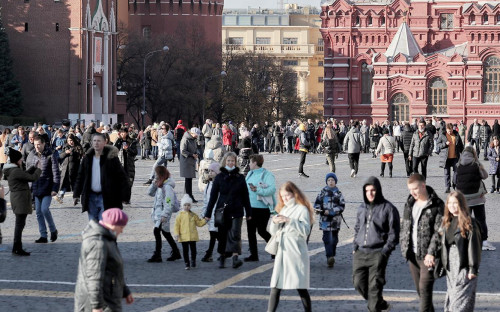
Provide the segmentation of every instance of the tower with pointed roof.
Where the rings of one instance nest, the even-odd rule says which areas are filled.
[[[346,120],[352,119],[408,121],[420,117],[437,116],[455,124],[459,119],[469,123],[475,118],[484,118],[491,123],[500,116],[500,57],[500,6],[498,2],[468,1],[463,0],[447,1],[445,6],[438,2],[399,0],[360,0],[356,1],[340,0],[323,0],[321,5],[322,33],[324,41],[324,111],[325,117],[333,117]]]

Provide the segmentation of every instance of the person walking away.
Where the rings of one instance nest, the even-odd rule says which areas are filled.
[[[45,141],[40,137],[34,137],[34,143],[35,149],[29,155],[27,159],[27,168],[34,167],[39,167],[42,171],[40,178],[32,183],[32,189],[35,205],[37,219],[39,227],[40,237],[35,243],[48,243],[46,221],[48,224],[51,235],[50,238],[51,242],[55,242],[58,237],[58,232],[49,208],[51,203],[52,197],[57,195],[60,185],[59,154],[57,151],[53,151]]]
[[[363,149],[363,153],[367,153],[369,152],[370,142],[370,138],[369,131],[370,133],[370,128],[367,124],[367,122],[365,118],[362,122],[360,129],[361,137],[363,144],[362,143]]]
[[[153,233],[155,238],[155,251],[152,257],[146,261],[151,262],[162,262],[161,249],[162,251],[162,235],[167,241],[171,248],[171,252],[170,257],[165,260],[168,261],[174,261],[181,258],[180,252],[170,231],[170,221],[172,214],[179,211],[179,204],[174,190],[175,186],[175,182],[166,167],[162,166],[158,166],[155,170],[155,181],[148,187],[148,195],[154,197],[154,201],[151,216],[154,223]]]
[[[210,140],[212,136],[212,121],[209,119],[208,118],[202,128],[202,133],[205,140],[205,146],[207,145]]]
[[[446,202],[445,209],[441,231],[441,258],[446,271],[447,289],[444,306],[444,312],[467,311],[474,311],[477,283],[477,278],[481,257],[481,234],[480,227],[470,215],[466,200],[463,194],[459,191],[450,193]]]
[[[392,132],[395,139],[396,145],[396,150],[399,154],[400,148],[401,146],[402,148],[401,135],[401,125],[397,122],[399,121],[394,121],[394,124],[392,128]]]
[[[377,123],[370,125],[370,130],[369,134],[370,140],[370,148],[372,151],[372,158],[376,158],[376,152],[375,154],[376,149],[378,146],[381,135],[381,131],[379,126],[378,125],[378,121]]]
[[[198,201],[194,199],[192,188],[192,182],[193,178],[196,178],[196,165],[198,160],[197,147],[196,140],[200,132],[199,128],[193,128],[189,131],[186,131],[183,136],[182,140],[180,143],[180,151],[181,155],[180,160],[180,176],[185,178],[185,193],[190,196],[194,203],[197,203]]]
[[[121,301],[124,297],[127,304],[133,304],[134,298],[129,288],[125,283],[123,259],[118,248],[117,241],[118,236],[122,233],[128,221],[128,217],[120,208],[113,208],[106,210],[103,214],[102,219],[99,223],[92,219],[82,233],[83,238],[78,267],[78,273],[75,290],[74,311],[80,312],[97,311],[122,311]]]
[[[426,123],[424,119],[420,119],[418,123],[418,130],[414,132],[410,145],[409,154],[408,159],[412,161],[413,171],[415,173],[419,173],[418,169],[419,163],[421,166],[421,174],[425,177],[427,177],[427,167],[428,157],[432,154],[433,148],[433,143],[434,143],[432,134],[426,130]]]
[[[480,142],[481,126],[476,118],[470,126],[468,131],[467,140],[471,146],[475,146],[477,157],[479,157],[480,153]]]
[[[95,133],[92,139],[92,146],[84,156],[81,163],[78,173],[73,194],[74,206],[78,203],[81,195],[82,212],[88,212],[89,220],[93,218],[96,222],[102,219],[102,213],[106,210],[112,208],[122,208],[125,200],[130,197],[130,191],[128,177],[118,158],[118,149],[111,145],[105,144],[105,135],[100,133]]]
[[[484,160],[488,160],[487,155],[487,151],[489,147],[490,140],[491,134],[491,128],[487,121],[483,119],[482,124],[480,128],[480,139],[483,150]],[[478,156],[479,158],[479,153]]]
[[[278,203],[276,207],[278,214],[273,217],[270,227],[271,235],[278,235],[278,249],[275,258],[272,276],[270,284],[271,289],[267,312],[273,312],[277,310],[282,289],[296,289],[301,299],[303,305],[304,311],[308,312],[312,311],[311,300],[308,290],[310,286],[310,263],[307,244],[306,240],[310,233],[312,225],[314,221],[314,211],[310,202],[294,183],[287,181],[279,189]]]
[[[182,210],[176,218],[174,232],[175,238],[182,244],[184,263],[185,261],[185,269],[188,270],[196,267],[196,253],[197,255],[196,243],[199,239],[197,229],[196,227],[201,227],[207,223],[207,221],[191,211],[192,199],[188,194],[185,194],[181,201]],[[189,258],[189,251],[191,251],[191,258]]]
[[[38,163],[27,171],[22,170],[23,161],[21,153],[12,149],[9,152],[9,158],[10,162],[5,165],[0,175],[0,181],[3,173],[8,183],[10,194],[10,201],[12,210],[15,216],[14,243],[13,242],[12,254],[19,256],[29,256],[31,253],[24,250],[22,244],[22,232],[23,232],[28,214],[31,214],[33,210],[32,205],[32,195],[30,189],[29,182],[37,181],[42,173]],[[0,201],[5,203],[4,196],[5,195],[3,186],[0,186],[0,194],[2,199]]]
[[[165,123],[161,126],[160,133],[158,139],[158,149],[159,157],[153,166],[152,171],[148,180],[142,185],[151,185],[155,177],[156,168],[159,166],[163,166],[167,167],[168,162],[174,158],[173,153],[174,143],[174,139],[173,135],[170,131],[170,126]]]
[[[244,261],[259,261],[257,242],[256,231],[267,243],[271,237],[267,230],[267,227],[271,213],[274,209],[276,201],[275,196],[276,188],[274,175],[269,171],[262,167],[264,162],[264,158],[261,154],[250,155],[250,162],[249,166],[250,170],[246,176],[246,182],[248,189],[252,215],[251,220],[247,220],[247,230],[250,253],[250,256],[244,258]]]
[[[336,249],[339,240],[338,236],[342,220],[342,214],[345,208],[345,201],[343,196],[337,186],[338,179],[335,173],[328,173],[325,178],[326,182],[326,186],[319,193],[315,201],[314,207],[316,214],[320,214],[319,226],[323,233],[323,243],[324,243],[327,260],[327,268],[333,268],[335,263]]]
[[[352,128],[349,131],[345,137],[344,142],[344,151],[348,153],[349,163],[351,170],[350,177],[354,178],[357,175],[359,167],[359,160],[360,152],[362,147],[361,145],[362,143],[361,134],[359,130],[359,122],[355,121]]]
[[[489,170],[489,174],[491,177],[492,182],[492,186],[490,192],[491,193],[497,192],[497,194],[500,194],[500,168],[499,164],[500,160],[500,141],[497,136],[493,136],[492,141],[488,150],[487,155],[490,165]],[[497,178],[495,181],[495,177]]]
[[[176,144],[176,153],[179,160],[180,160],[181,156],[181,149],[180,144],[181,146],[181,140],[183,139],[184,135],[188,130],[183,124],[183,122],[182,120],[178,120],[178,123],[174,130],[174,136]],[[210,135],[209,139],[211,137]]]
[[[219,268],[224,268],[226,256],[231,255],[233,262],[232,266],[236,269],[244,263],[237,258],[241,253],[241,226],[244,213],[247,220],[251,220],[252,214],[248,191],[244,176],[239,173],[239,169],[236,165],[236,153],[230,152],[225,155],[221,165],[221,172],[215,177],[210,195],[210,199],[204,216],[207,221],[211,220],[213,210],[223,208],[223,224],[218,225],[218,233],[219,237],[218,252],[220,255]]]
[[[303,168],[306,158],[308,151],[311,147],[312,145],[310,141],[308,140],[308,136],[306,135],[306,131],[307,131],[305,126],[302,122],[298,127],[299,131],[299,144],[300,160],[298,172],[299,173],[299,177],[302,177],[309,178],[309,176],[305,174]]]
[[[131,192],[135,177],[135,158],[138,154],[137,145],[137,141],[129,136],[128,128],[124,127],[125,128],[120,129],[119,136],[114,145],[119,151],[118,153],[118,157],[127,175],[128,179],[129,189],[128,194],[131,194]],[[130,196],[124,199],[125,204],[130,204]]]
[[[434,275],[433,268],[435,265],[435,259],[440,257],[440,238],[438,232],[441,225],[444,209],[444,203],[438,196],[432,187],[428,186],[422,174],[413,174],[407,181],[407,186],[410,193],[406,201],[403,214],[400,245],[403,257],[408,263],[410,272],[420,299],[420,306],[419,311],[424,312],[433,312],[434,308],[432,299],[433,295]]]
[[[156,123],[155,123],[152,128],[151,133],[151,139],[152,151],[153,159],[156,161],[158,157],[158,147],[157,142],[158,144],[158,129]]]
[[[455,189],[456,182],[456,178],[457,164],[464,147],[458,132],[453,130],[453,126],[450,122],[446,127],[440,134],[437,140],[437,150],[439,150],[441,155],[440,160],[440,167],[444,168],[446,193],[450,193],[450,188],[452,185]],[[451,179],[451,168],[453,168],[453,179]]]
[[[486,200],[485,195],[487,191],[482,181],[488,177],[488,173],[480,163],[473,147],[469,145],[464,150],[459,160],[457,168],[457,182],[456,189],[464,194],[467,201],[467,205],[474,214],[474,216],[481,228],[482,246],[483,250],[496,250],[496,247],[487,241],[488,237],[488,229],[486,221],[486,217],[485,204]]]
[[[493,126],[491,128],[493,129],[491,129],[492,131],[491,136],[494,137],[492,136],[500,137],[500,125],[497,118],[496,120],[495,118]]]
[[[401,143],[404,157],[406,173],[409,178],[413,170],[412,169],[412,161],[410,160],[409,153],[411,143],[413,135],[413,131],[411,127],[408,122],[405,122],[405,125],[403,126],[403,130],[401,134]]]
[[[463,120],[460,120],[458,123],[458,132],[465,147],[466,142],[466,138],[465,134],[467,130],[467,126],[464,124]],[[500,132],[500,128],[499,126],[499,130]]]
[[[222,129],[223,136],[222,137],[224,146],[226,151],[232,151],[232,137],[236,134],[225,124],[223,124]]]
[[[293,145],[294,129],[293,125],[291,121],[292,120],[288,120],[285,126],[285,132],[284,136],[286,140],[287,145],[286,145],[288,154],[293,152]]]
[[[220,173],[220,164],[216,162],[209,164],[208,184],[207,182],[204,192],[203,206],[201,214],[203,216],[205,216],[207,209],[213,184],[213,180],[215,179],[216,175]],[[212,262],[213,260],[212,256],[215,245],[216,240],[218,240],[218,229],[215,225],[214,218],[215,209],[213,209],[211,217],[208,223],[209,234],[210,236],[209,247],[205,253],[204,257],[200,260],[203,262]]]
[[[374,177],[370,177],[363,186],[363,195],[364,201],[360,206],[357,213],[353,246],[353,281],[354,287],[368,303],[368,310],[372,312],[386,310],[390,309],[390,304],[384,300],[382,293],[385,282],[385,270],[391,253],[399,242],[400,222],[399,212],[395,206],[384,198],[380,181]]]
[[[396,147],[396,143],[394,137],[391,136],[387,128],[383,130],[383,136],[380,140],[375,154],[380,155],[381,159],[381,171],[380,176],[384,178],[385,166],[387,162],[389,169],[389,177],[392,178],[392,174],[393,164],[392,166],[393,159],[393,155],[395,151]]]
[[[326,158],[330,168],[330,172],[335,172],[336,170],[335,164],[335,160],[338,156],[339,150],[339,146],[338,133],[334,130],[332,126],[333,124],[331,120],[328,120],[325,129],[322,134],[322,138],[321,145],[325,148]]]

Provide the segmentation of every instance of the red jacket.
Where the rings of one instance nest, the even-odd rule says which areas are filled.
[[[232,143],[232,138],[234,134],[235,133],[231,130],[227,128],[223,128],[222,133],[223,131],[223,145],[231,145]]]

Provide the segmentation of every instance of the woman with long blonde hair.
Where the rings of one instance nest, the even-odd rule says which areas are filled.
[[[477,277],[481,256],[481,235],[478,224],[470,215],[465,196],[460,191],[454,191],[448,196],[445,207],[442,226],[440,230],[442,246],[441,251],[441,257],[443,266],[446,270],[447,282],[447,294],[446,294],[444,311],[474,311],[475,299],[477,284]]]
[[[288,181],[281,186],[279,190],[278,203],[275,209],[279,214],[273,217],[270,229],[271,234],[277,235],[278,249],[275,259],[273,272],[270,285],[271,291],[268,307],[268,311],[276,311],[279,302],[280,294],[282,289],[296,289],[300,295],[305,311],[311,311],[311,300],[308,291],[310,280],[310,267],[307,243],[307,238],[311,230],[311,225],[314,221],[314,211],[310,202],[307,198],[298,188],[293,182]]]

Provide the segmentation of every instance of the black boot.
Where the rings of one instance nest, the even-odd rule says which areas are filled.
[[[179,250],[173,250],[170,257],[165,260],[168,261],[174,261],[182,258],[180,254]]]
[[[223,255],[222,254],[219,258],[219,268],[225,268],[225,256]]]
[[[243,263],[241,260],[239,260],[237,255],[235,255],[232,257],[233,263],[232,267],[235,269],[240,267]]]
[[[157,252],[155,251],[153,255],[150,259],[147,260],[147,262],[154,263],[158,263],[162,262],[161,252]]]
[[[213,261],[212,254],[207,251],[205,254],[205,256],[200,260],[203,262],[211,262]]]
[[[254,262],[259,261],[259,257],[256,255],[252,254],[248,257],[244,258],[244,261],[247,262]]]
[[[153,181],[151,180],[153,179],[149,179],[144,183],[142,184],[145,186],[151,185]]]
[[[26,251],[22,249],[22,244],[18,243],[14,243],[12,251],[12,254],[18,256],[30,256],[30,252],[26,252]]]
[[[194,260],[191,260],[191,267],[194,268],[196,267],[196,260],[192,259]]]
[[[58,232],[57,230],[53,232],[51,232],[51,234],[50,238],[51,242],[55,242],[57,240],[58,236]]]

